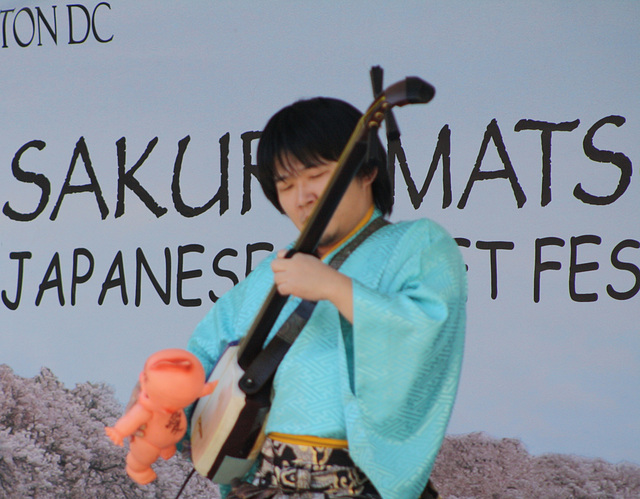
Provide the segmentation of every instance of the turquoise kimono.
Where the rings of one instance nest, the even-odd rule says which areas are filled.
[[[416,499],[426,484],[446,430],[456,395],[463,355],[466,295],[466,271],[457,244],[440,226],[428,219],[387,225],[365,240],[343,264],[340,271],[353,279],[354,325],[345,320],[330,302],[320,302],[306,325],[280,365],[274,380],[274,399],[265,431],[348,440],[350,457],[367,475],[384,499]],[[221,298],[197,327],[187,347],[198,356],[209,374],[228,342],[238,339],[247,331],[272,285],[271,255],[244,280]],[[273,329],[272,335],[301,300],[291,296]]]

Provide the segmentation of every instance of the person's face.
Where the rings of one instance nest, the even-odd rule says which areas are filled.
[[[299,230],[303,228],[330,179],[337,165],[336,161],[330,161],[306,167],[294,158],[288,158],[288,164],[286,169],[277,163],[275,183],[279,202],[283,210]],[[342,198],[323,235],[318,246],[318,253],[322,256],[323,252],[349,234],[363,218],[373,203],[373,198],[371,186],[375,175],[368,177],[357,177],[353,179]]]

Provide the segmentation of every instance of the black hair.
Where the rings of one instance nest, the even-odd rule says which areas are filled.
[[[307,167],[330,161],[337,161],[362,115],[360,111],[347,102],[332,98],[319,97],[298,101],[278,111],[267,123],[261,135],[257,152],[258,176],[263,191],[272,204],[282,213],[275,184],[277,166],[287,169],[291,158],[294,158]],[[375,205],[385,214],[391,213],[393,202],[393,193],[387,168],[386,153],[379,139],[376,135],[369,161],[364,161],[367,150],[366,140],[358,144],[348,161],[357,163],[363,162],[357,175],[362,177],[377,173],[371,187]]]

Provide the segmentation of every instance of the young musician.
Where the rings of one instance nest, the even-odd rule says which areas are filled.
[[[305,326],[281,363],[274,378],[272,406],[265,429],[268,436],[255,475],[233,488],[228,497],[242,498],[299,497],[349,497],[399,499],[430,497],[425,488],[446,429],[455,398],[463,354],[466,293],[465,267],[456,243],[438,224],[426,219],[385,225],[366,238],[336,271],[327,264],[333,255],[372,221],[391,212],[393,197],[383,146],[377,141],[372,153],[362,144],[353,161],[368,159],[349,186],[322,237],[315,256],[298,253],[286,260],[282,251],[265,259],[248,277],[221,298],[196,328],[188,344],[209,374],[228,343],[240,339],[249,328],[274,281],[280,293],[290,297],[272,331],[273,335],[302,299],[319,302]],[[335,99],[317,98],[291,104],[274,115],[265,127],[258,148],[259,179],[267,198],[301,230],[336,166],[336,162],[361,115],[353,106]]]

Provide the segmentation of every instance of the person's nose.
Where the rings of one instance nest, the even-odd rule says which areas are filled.
[[[299,206],[303,207],[314,202],[316,197],[311,186],[304,179],[300,179],[296,186],[297,190],[297,201]]]

